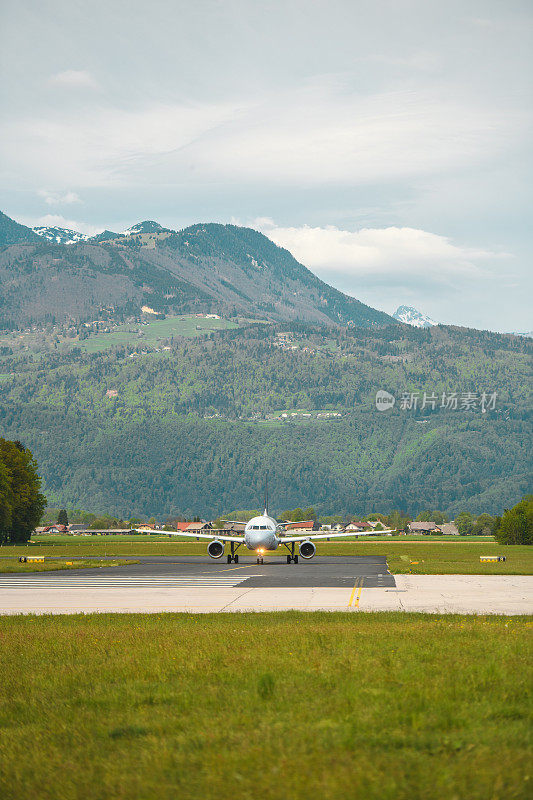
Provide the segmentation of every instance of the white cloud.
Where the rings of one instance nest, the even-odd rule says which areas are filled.
[[[68,88],[81,89],[96,89],[99,85],[90,72],[85,70],[67,70],[53,75],[48,79],[48,85]]]
[[[116,107],[80,110],[76,115],[57,111],[40,119],[30,118],[16,119],[4,126],[1,144],[3,144],[4,179],[14,184],[24,175],[31,176],[31,180],[43,183],[59,183],[88,187],[146,183],[164,185],[191,177],[191,164],[186,164],[183,169],[164,173],[154,168],[154,160],[163,154],[180,153],[198,139],[232,118],[235,113],[235,105],[183,104],[179,105],[158,105],[136,110],[125,110]],[[142,163],[142,176],[138,171]]]
[[[252,227],[259,229],[280,246],[285,247],[301,262],[327,280],[330,275],[349,277],[362,277],[378,282],[386,278],[406,284],[418,276],[438,282],[446,282],[462,277],[480,277],[486,274],[485,264],[496,259],[509,258],[509,254],[454,244],[449,238],[434,233],[407,227],[365,228],[354,232],[333,227],[277,227],[268,219],[261,218],[252,222]]]
[[[339,187],[416,180],[479,164],[506,151],[520,137],[523,127],[519,118],[524,112],[467,103],[433,94],[405,90],[364,96],[346,86],[343,76],[330,76],[303,83],[297,87],[242,102],[160,104],[129,109],[95,106],[80,108],[75,115],[57,109],[38,118],[17,118],[5,127],[2,144],[9,170],[4,179],[18,183],[24,174],[45,184],[60,181],[80,186],[139,185],[164,186],[203,182],[238,182],[243,186]]]
[[[80,198],[75,192],[67,191],[62,194],[57,192],[52,192],[45,189],[41,189],[36,193],[41,197],[42,197],[47,205],[69,204],[82,202]]]

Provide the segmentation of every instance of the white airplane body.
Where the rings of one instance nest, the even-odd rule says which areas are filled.
[[[313,540],[327,540],[350,536],[373,535],[377,534],[390,533],[391,529],[378,531],[358,532],[344,532],[338,533],[326,532],[301,534],[294,536],[282,535],[291,522],[278,522],[265,510],[263,515],[251,518],[245,525],[244,534],[240,536],[213,531],[212,533],[179,532],[170,534],[194,539],[210,539],[207,549],[209,556],[215,560],[223,557],[225,550],[225,542],[229,543],[231,552],[227,556],[227,561],[238,563],[239,557],[236,551],[241,545],[257,553],[257,563],[263,563],[264,552],[277,550],[280,545],[288,548],[287,563],[298,563],[298,556],[295,552],[295,544],[299,545],[299,555],[306,560],[314,557],[316,550]]]

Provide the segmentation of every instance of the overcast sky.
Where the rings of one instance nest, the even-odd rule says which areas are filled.
[[[174,229],[199,221],[235,222],[260,229],[328,282],[379,309],[392,313],[399,304],[414,305],[438,321],[499,330],[533,330],[531,314],[531,152],[532,3],[526,0],[190,0],[2,0],[1,19],[2,101],[0,209],[25,224],[55,224],[88,232],[123,229],[140,220],[153,219]]]

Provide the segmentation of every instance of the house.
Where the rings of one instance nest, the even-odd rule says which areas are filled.
[[[412,533],[417,533],[425,535],[434,532],[439,532],[435,522],[429,521],[413,521],[408,524],[409,532]]]
[[[70,524],[68,527],[70,532],[72,533],[76,533],[87,530],[87,525],[85,524]]]
[[[177,522],[176,525],[176,529],[178,532],[183,531],[183,532],[188,530],[189,525],[191,524],[190,521],[185,521],[183,522]]]
[[[457,527],[453,521],[449,523],[444,523],[438,526],[438,530],[445,535],[460,535]]]
[[[184,532],[203,532],[208,531],[212,529],[212,525],[210,522],[202,521],[198,522],[185,521],[181,522],[176,522],[176,529],[179,533],[180,531]]]
[[[233,532],[243,534],[247,523],[243,522],[233,521],[224,521],[224,530]]]
[[[200,522],[193,522],[189,523],[187,528],[187,532],[206,532],[212,529],[212,525],[210,522],[202,521]]]
[[[295,531],[304,533],[308,531],[315,531],[319,529],[319,526],[316,520],[308,520],[304,521],[292,522],[288,524],[286,530]]]
[[[363,527],[358,524],[351,522],[344,528],[345,532],[355,532],[353,533],[364,531]]]
[[[68,526],[59,523],[50,526],[46,526],[40,530],[41,533],[52,534],[64,534],[69,532]]]
[[[156,523],[143,523],[136,527],[139,532],[144,532],[153,533],[162,530],[162,526]]]

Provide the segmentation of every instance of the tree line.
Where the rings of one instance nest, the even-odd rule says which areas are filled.
[[[502,516],[493,516],[487,513],[476,516],[466,512],[459,513],[453,520],[461,536],[494,536],[500,544],[533,544],[533,495],[527,495],[511,509],[505,509]],[[386,514],[375,512],[365,515],[341,515],[319,516],[313,506],[285,510],[275,516],[285,521],[297,522],[313,520],[322,525],[330,525],[376,521],[380,523],[382,529],[389,528],[400,531],[407,531],[411,517],[404,512],[396,511]],[[128,520],[123,520],[108,514],[96,514],[78,509],[67,510],[63,509],[46,508],[42,517],[50,524],[55,520],[60,524],[68,524],[69,520],[87,525],[88,529],[117,529],[132,528],[144,523],[155,524],[156,520],[154,516],[147,520],[133,517]],[[228,520],[248,521],[253,517],[261,515],[259,509],[238,510],[221,515],[212,523],[215,529],[225,529]],[[446,512],[425,510],[416,516],[416,521],[431,521],[438,525],[449,522]],[[162,531],[176,530],[176,522],[189,521],[200,521],[199,515],[189,518],[167,516]]]
[[[32,454],[20,441],[11,441],[0,437],[0,540],[2,544],[23,542],[28,541],[34,529],[38,524],[46,503],[46,497],[40,492],[41,480],[37,472],[37,466]]]

